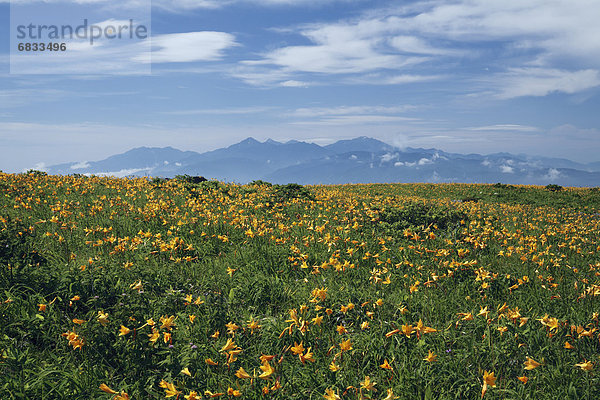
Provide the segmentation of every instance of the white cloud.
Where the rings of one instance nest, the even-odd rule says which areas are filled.
[[[444,48],[439,48],[432,46],[423,39],[415,36],[396,36],[389,39],[390,44],[400,52],[420,54],[441,55],[453,55],[457,56],[462,54],[461,51]]]
[[[353,19],[311,24],[279,31],[299,34],[309,44],[282,46],[265,52],[260,59],[242,61],[242,67],[245,81],[250,84],[276,83],[278,79],[295,80],[296,75],[319,74],[320,79],[327,74],[330,85],[333,81],[332,76],[344,76],[339,82],[347,84],[403,84],[445,79],[468,79],[471,86],[475,80],[481,84],[480,92],[491,94],[500,100],[524,96],[543,96],[556,92],[571,94],[600,86],[600,27],[595,16],[600,15],[600,2],[593,0],[531,0],[526,2],[515,0],[458,0],[453,2],[423,1],[406,5],[370,10]],[[471,79],[457,76],[452,71],[460,63],[483,60],[490,62],[490,53],[492,58],[498,58],[506,69],[487,78]],[[431,74],[431,65],[436,65],[436,73]]]
[[[346,77],[340,80],[340,82],[345,84],[372,85],[404,85],[425,82],[438,81],[449,77],[446,75],[431,75],[409,74],[378,73],[368,73]]]
[[[379,21],[364,20],[356,22],[314,25],[300,29],[298,33],[311,41],[311,45],[286,46],[267,52],[261,60],[247,60],[242,63],[251,66],[272,65],[289,72],[302,72],[336,74],[361,73],[383,69],[397,69],[422,62],[428,58],[413,56],[405,56],[391,50],[391,46],[385,42],[385,35],[388,28]]]
[[[256,67],[244,65],[237,65],[229,70],[229,74],[233,77],[242,81],[249,85],[267,87],[281,87],[283,82],[288,82],[292,80],[292,73],[281,70],[273,69],[265,67]]]
[[[90,166],[91,165],[87,162],[86,161],[82,162],[79,163],[75,164],[74,164],[70,166],[70,169],[74,170],[81,169],[89,168]]]
[[[249,60],[241,62],[248,66],[267,65],[274,65],[280,67],[285,71],[333,74],[346,74],[373,71],[383,68],[396,69],[423,61],[423,59],[415,57],[405,57],[388,54],[379,54],[372,49],[370,43],[358,40],[354,42],[340,42],[322,43],[315,46],[292,46],[275,50],[265,55],[264,60]]]
[[[152,63],[171,62],[215,61],[222,58],[225,50],[237,45],[234,35],[223,32],[202,31],[198,32],[179,33],[159,35],[152,38],[152,46],[158,47],[158,50],[152,50]]]
[[[478,127],[466,128],[466,129],[474,131],[504,131],[525,132],[537,132],[541,130],[538,127],[515,124],[495,124],[497,125],[482,126]]]
[[[419,107],[408,105],[386,106],[369,106],[365,105],[359,106],[319,107],[299,108],[290,112],[287,116],[297,120],[290,122],[291,125],[337,126],[354,125],[387,124],[418,121],[419,119],[397,115],[417,109]]]
[[[394,85],[411,83],[424,82],[442,79],[443,77],[439,75],[421,75],[404,74],[400,75],[396,75],[388,77],[384,79],[380,82],[374,82],[374,83]]]
[[[387,153],[382,156],[381,157],[381,162],[384,163],[389,162],[393,160],[398,158],[398,154],[396,153]]]
[[[223,58],[226,50],[239,45],[232,33],[209,31],[196,31],[154,35],[150,38],[131,38],[127,35],[111,39],[103,36],[94,40],[93,46],[87,38],[74,37],[66,40],[67,50],[58,57],[51,52],[40,54],[20,54],[11,56],[11,71],[32,74],[112,74],[137,75],[151,73],[150,64],[173,63],[184,63],[219,60]],[[129,20],[112,18],[99,21],[90,21],[89,26],[95,26],[104,30],[108,28],[126,26],[130,24]]]
[[[329,116],[352,115],[377,114],[397,114],[415,110],[417,107],[413,105],[385,106],[368,106],[349,106],[327,107],[298,108],[291,113],[291,116],[300,117],[316,117]]]
[[[506,173],[514,173],[514,168],[510,166],[506,165],[501,165],[500,168],[501,172]]]
[[[552,181],[557,179],[561,177],[562,176],[559,170],[555,169],[556,168],[553,168],[549,169],[547,174],[543,177],[544,179]]]
[[[31,168],[26,168],[21,171],[22,172],[26,172],[31,169],[38,171],[47,172],[47,167],[45,163],[43,162],[38,162]]]
[[[273,87],[303,87],[326,84],[364,84],[397,85],[443,80],[453,84],[461,80],[472,88],[473,81],[479,83],[480,93],[487,93],[499,99],[509,99],[525,96],[545,96],[552,93],[574,94],[600,85],[600,26],[597,22],[600,6],[598,0],[488,0],[484,1],[456,0],[451,2],[435,1],[422,1],[376,9],[371,8],[356,17],[330,22],[322,22],[271,31],[298,35],[303,45],[268,45],[268,49],[255,59],[246,59],[226,73],[251,85]],[[190,32],[159,35],[154,38],[155,53],[152,60],[157,63],[176,63],[221,60],[226,50],[238,44],[232,34],[221,32]],[[316,7],[348,0],[154,0],[153,6],[176,12],[186,12],[193,9],[221,8],[240,4],[273,7],[311,6]],[[150,62],[143,55],[144,48],[103,49],[103,42],[93,53],[105,55],[100,65],[106,72],[126,63]],[[505,71],[495,72],[486,78],[457,76],[455,68],[464,62],[495,61],[496,57]],[[70,0],[75,3],[116,7],[133,7],[148,4],[143,0],[126,0],[119,2],[104,0]],[[12,0],[16,3],[29,3],[34,0]],[[275,43],[288,42],[279,39],[275,37]],[[83,50],[91,49],[74,43]],[[45,0],[52,3],[65,0]]]
[[[152,168],[138,168],[136,169],[123,169],[118,171],[110,172],[103,172],[95,173],[94,175],[100,176],[113,177],[121,178],[135,174],[139,174],[140,172],[144,172],[148,174],[152,171]],[[85,174],[88,175],[90,174]]]
[[[507,99],[524,96],[545,96],[549,94],[559,92],[571,94],[600,86],[600,74],[598,70],[591,69],[571,71],[555,69],[541,68],[512,68],[508,72],[497,74],[494,78],[490,85],[498,84],[498,90],[497,97],[501,99]]]
[[[424,2],[420,14],[408,16],[403,16],[398,22],[403,24],[407,31],[416,31],[422,34],[439,38],[447,38],[462,41],[479,42],[493,40],[508,40],[522,48],[533,48],[543,51],[545,60],[557,56],[562,57],[566,55],[599,61],[600,57],[600,43],[594,39],[600,36],[600,27],[596,17],[600,12],[600,3],[593,0],[530,0],[525,2],[516,0],[487,0],[483,2],[468,0],[460,0],[452,3],[440,2],[431,3]]]
[[[307,87],[311,85],[309,83],[295,80],[288,80],[283,82],[282,83],[281,81],[280,86],[285,87]]]

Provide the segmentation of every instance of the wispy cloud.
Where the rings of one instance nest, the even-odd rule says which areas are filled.
[[[159,35],[152,38],[152,46],[157,48],[152,50],[151,59],[151,63],[182,62],[205,61],[212,61],[221,59],[224,55],[225,50],[238,45],[235,40],[235,36],[229,33],[208,31],[202,31],[200,32],[194,32],[170,34]]]
[[[533,126],[529,126],[516,124],[498,124],[496,125],[482,126],[478,127],[474,127],[466,128],[467,130],[478,131],[502,131],[523,132],[538,132],[541,130],[538,128]]]
[[[345,84],[372,85],[401,85],[437,81],[441,81],[450,77],[446,75],[434,75],[412,74],[407,74],[373,73],[355,75],[342,79],[341,82]]]
[[[386,106],[368,106],[370,105],[355,106],[321,107],[303,108],[299,108],[288,113],[287,116],[291,118],[290,124],[295,125],[330,126],[386,124],[403,123],[417,121],[417,119],[397,114],[401,114],[418,109],[415,105],[408,105]]]
[[[135,42],[99,41],[92,46],[84,39],[71,41],[67,45],[67,50],[60,58],[52,57],[42,57],[32,54],[18,54],[19,59],[14,59],[15,65],[27,65],[27,73],[34,74],[108,74],[137,75],[150,73],[149,64],[209,62],[220,60],[224,57],[227,50],[238,45],[233,34],[224,32],[204,31],[156,35],[149,39]],[[104,23],[100,21],[97,25]]]
[[[162,112],[163,114],[174,115],[233,115],[256,114],[271,111],[275,108],[273,107],[239,107],[237,108],[204,109],[186,110],[170,111],[166,111]]]
[[[451,82],[462,80],[467,84],[478,83],[479,92],[502,100],[526,96],[543,96],[556,92],[574,94],[600,85],[600,42],[594,38],[600,37],[600,27],[594,16],[600,14],[600,3],[587,0],[559,0],[555,1],[535,0],[524,2],[500,0],[481,2],[460,0],[452,2],[416,2],[409,5],[369,10],[355,18],[280,29],[281,33],[298,35],[309,44],[280,46],[264,52],[260,58],[243,60],[234,75],[250,84],[274,86],[285,80],[304,80],[297,78],[309,76],[329,84],[406,84],[437,80]],[[475,73],[467,76],[455,69],[463,63],[493,62],[498,59],[506,69],[493,73],[491,80]]]
[[[349,106],[327,107],[298,108],[289,115],[296,117],[317,117],[330,116],[353,115],[376,114],[394,114],[403,113],[416,110],[419,107],[412,105],[388,106],[370,106],[367,105],[363,106]]]
[[[571,71],[558,69],[540,68],[512,68],[505,72],[496,74],[488,85],[493,86],[497,86],[496,96],[501,99],[507,99],[526,96],[545,96],[549,94],[561,92],[563,93],[572,94],[600,86],[600,72],[594,69],[578,70]]]
[[[429,58],[414,54],[402,54],[385,38],[390,28],[378,21],[367,20],[363,21],[317,24],[299,28],[296,33],[310,41],[311,45],[301,45],[287,46],[274,49],[263,54],[262,58],[254,60],[245,60],[241,62],[242,73],[256,78],[252,80],[245,79],[249,83],[260,83],[268,81],[271,75],[283,79],[305,73],[312,74],[342,75],[347,74],[362,74],[382,70],[397,70],[425,62]]]

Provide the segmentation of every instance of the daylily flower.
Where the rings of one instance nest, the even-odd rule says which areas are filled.
[[[242,368],[244,367],[240,367],[235,374],[235,376],[241,379],[247,379],[252,377]]]
[[[495,383],[497,378],[494,376],[494,372],[491,372],[491,373],[486,370],[485,372],[484,370],[483,381],[482,393],[481,395],[483,399],[483,397],[487,391],[488,386],[491,387],[496,387]]]
[[[375,387],[376,383],[371,381],[370,377],[369,376],[365,376],[364,380],[361,382],[360,383],[361,387],[361,391],[363,389],[371,391],[376,391]]]
[[[106,385],[106,384],[103,383],[99,386],[100,390],[101,390],[107,393],[111,394],[115,394],[119,393],[115,391]]]
[[[392,400],[400,398],[398,397],[400,396],[395,396],[392,389],[390,388],[391,389],[387,389],[387,396],[382,400]]]
[[[264,379],[266,379],[271,376],[274,372],[274,370],[267,360],[265,360],[260,367],[260,369],[264,372],[259,375],[259,378]]]
[[[526,358],[528,359],[524,362],[526,371],[527,370],[532,370],[540,366],[541,364],[538,362],[529,357]]]
[[[323,397],[327,400],[339,400],[341,399],[339,395],[332,389],[331,388],[327,388],[324,396]]]
[[[591,371],[593,368],[593,364],[587,360],[581,363],[575,364],[576,367],[580,367],[583,370],[587,371]]]
[[[105,326],[109,323],[108,317],[108,313],[106,313],[102,311],[98,311],[97,321],[102,325]]]
[[[424,360],[429,362],[430,363],[436,361],[437,357],[430,349],[428,352],[428,356],[424,358]]]
[[[296,343],[298,342],[294,342],[294,346],[289,349],[295,354],[293,355],[299,355],[303,353],[305,349],[304,348],[302,342],[299,344]]]
[[[173,383],[171,383],[167,382],[163,380],[158,384],[161,388],[165,389],[165,393],[166,397],[167,398],[175,396],[178,396],[181,392],[176,389]]]
[[[352,345],[350,339],[343,341],[340,343],[340,347],[342,351],[348,351],[352,349]]]

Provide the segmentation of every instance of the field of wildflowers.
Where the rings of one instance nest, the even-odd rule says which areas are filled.
[[[600,194],[597,189],[453,184],[394,184],[327,186],[271,185],[265,182],[243,185],[175,180],[121,179],[0,173],[0,399],[205,399],[209,398],[278,399],[600,399]]]

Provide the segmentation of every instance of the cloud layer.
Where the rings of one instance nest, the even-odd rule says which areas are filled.
[[[276,85],[291,79],[302,81],[317,76],[347,76],[338,82],[354,83],[405,84],[446,78],[465,81],[476,91],[491,94],[499,100],[525,96],[542,96],[557,92],[572,94],[600,86],[600,26],[594,17],[600,14],[600,2],[587,0],[560,0],[554,1],[534,0],[526,2],[511,0],[491,0],[483,2],[460,0],[453,2],[414,2],[408,6],[369,11],[353,19],[311,24],[283,30],[286,34],[295,33],[310,44],[280,46],[265,52],[260,59],[245,60],[233,75],[255,85]],[[466,79],[462,75],[461,66],[469,67],[474,64],[495,65],[495,72],[475,74]]]

